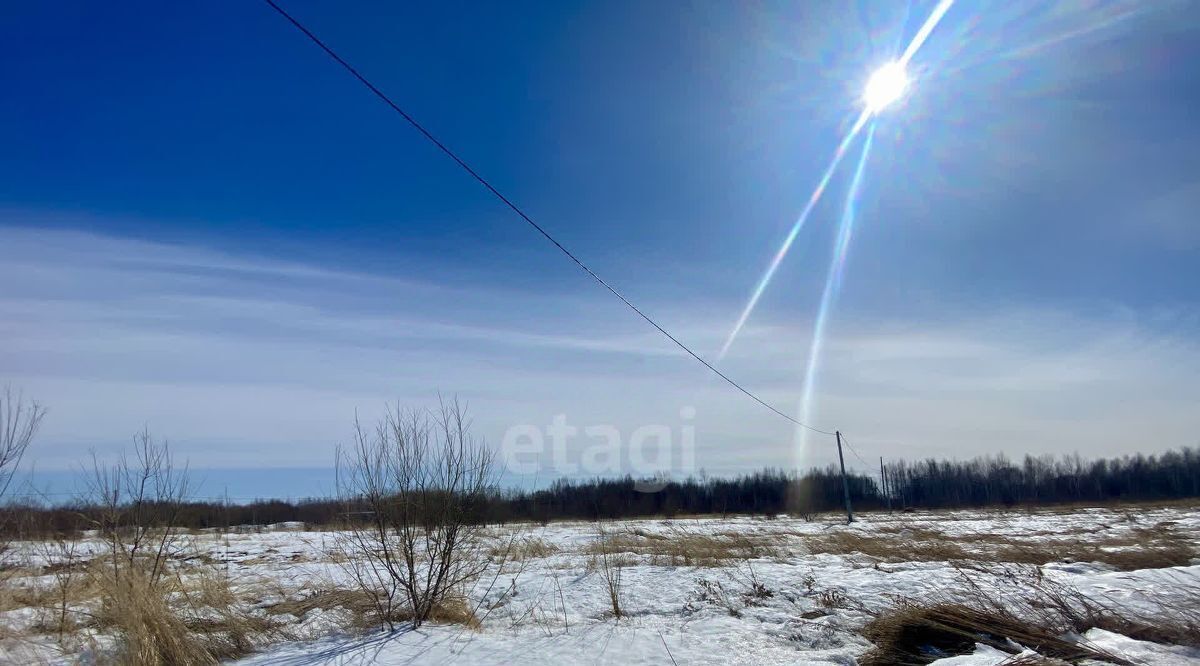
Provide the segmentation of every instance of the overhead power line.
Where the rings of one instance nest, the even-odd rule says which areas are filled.
[[[859,454],[851,444],[845,434],[843,432],[842,437],[842,441],[850,451],[861,463],[871,469],[871,465],[861,456]]]
[[[615,296],[629,308],[673,343],[720,378],[762,406],[793,424],[818,433],[833,436],[834,432],[819,429],[799,421],[766,402],[712,365],[679,340],[592,270],[547,231],[421,124],[307,28],[272,0],[263,0],[272,8],[307,37],[369,90],[398,114],[431,143],[447,156],[572,261],[591,278]]]

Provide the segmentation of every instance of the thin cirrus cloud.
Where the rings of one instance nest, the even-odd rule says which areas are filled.
[[[218,468],[329,466],[356,413],[369,420],[390,401],[427,405],[440,389],[470,401],[479,433],[495,444],[514,425],[544,426],[561,413],[574,425],[612,424],[625,434],[646,423],[678,426],[681,407],[696,408],[697,465],[717,474],[772,466],[823,464],[833,460],[830,446],[797,452],[791,427],[718,381],[597,292],[565,297],[491,287],[444,286],[404,277],[358,274],[179,245],[125,239],[84,232],[2,226],[0,233],[0,321],[2,378],[49,405],[51,412],[32,460],[44,469],[67,469],[93,449],[114,452],[144,423],[167,438],[194,466]],[[865,311],[847,312],[830,332],[814,413],[821,427],[842,429],[865,458],[1065,452],[1102,456],[1196,444],[1200,365],[1194,313],[1119,311],[1086,314],[1014,307],[978,312],[928,311],[904,319]],[[796,409],[811,322],[799,317],[751,325],[724,368],[774,405]],[[725,322],[698,319],[681,303],[649,303],[681,338],[702,349],[719,345]]]

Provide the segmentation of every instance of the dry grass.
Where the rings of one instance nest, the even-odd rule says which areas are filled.
[[[1024,654],[1022,655],[1016,655],[1001,662],[998,666],[1066,666],[1070,663],[1059,659],[1051,658],[1036,654]]]
[[[377,626],[383,621],[378,616],[378,608],[375,597],[370,592],[357,588],[331,588],[306,591],[302,597],[290,599],[267,606],[265,610],[272,615],[290,615],[301,618],[311,611],[316,610],[326,611],[340,609],[347,611],[352,619],[350,624],[359,630]],[[404,618],[396,618],[398,622]]]
[[[475,609],[466,598],[456,596],[447,598],[436,604],[429,618],[431,622],[460,625],[473,630],[480,630],[481,622],[475,613]]]
[[[487,555],[492,559],[513,562],[518,562],[549,557],[559,552],[559,548],[555,545],[535,537],[531,537],[492,547]]]
[[[651,564],[669,566],[719,567],[754,558],[775,556],[780,553],[779,548],[769,542],[769,537],[752,537],[744,535],[715,535],[690,532],[676,528],[660,533],[635,529],[605,535],[590,544],[585,551],[593,555],[628,555],[648,557]]]
[[[1087,659],[1119,664],[1128,663],[1093,647],[1064,638],[1060,627],[1046,625],[994,608],[985,608],[959,603],[937,603],[930,605],[901,602],[889,612],[879,615],[866,625],[861,633],[876,646],[859,662],[865,666],[876,666],[900,664],[927,664],[944,655],[970,654],[978,643],[983,643],[1006,652],[1019,652],[1012,644],[1035,647],[1042,655],[1071,662]]]
[[[805,543],[810,553],[825,553],[843,555],[859,554],[885,562],[950,561],[1002,562],[1039,565],[1055,562],[1096,562],[1124,571],[1185,566],[1200,555],[1195,543],[1168,524],[1160,524],[1150,528],[1136,528],[1119,535],[1093,534],[1088,538],[1057,538],[1047,535],[1031,535],[1019,537],[990,534],[947,535],[932,529],[917,527],[892,527],[874,533],[846,530],[806,538]]]
[[[97,617],[98,625],[116,630],[120,640],[116,662],[132,666],[148,666],[164,664],[187,666],[216,663],[217,659],[192,632],[159,585],[137,569],[127,569],[114,575],[108,571],[98,579],[103,591],[101,610]]]
[[[341,588],[329,587],[309,591],[299,598],[290,599],[265,607],[270,615],[290,615],[301,617],[314,610],[326,610],[342,609],[349,612],[353,619],[352,624],[355,628],[364,629],[378,626],[384,621],[380,617],[374,596],[369,592],[359,588]],[[429,619],[434,622],[460,625],[478,630],[480,622],[469,603],[461,597],[452,597],[434,607]],[[393,622],[402,623],[411,619],[412,615],[400,610],[391,618]]]
[[[1044,564],[1050,562],[1099,562],[1123,571],[1186,566],[1195,558],[1200,557],[1200,552],[1192,541],[1169,526],[1158,525],[1152,528],[1140,528],[1132,530],[1125,536],[1099,536],[1091,541],[1043,539],[1035,542],[1012,540],[1001,541],[993,556],[993,560],[1025,564]]]
[[[889,562],[936,561],[949,561],[974,559],[973,554],[954,541],[939,537],[914,538],[910,537],[875,535],[852,531],[839,531],[806,539],[805,543],[810,553],[843,555],[858,554]]]
[[[1044,577],[1038,567],[1008,564],[991,566],[975,564],[959,570],[960,583],[920,601],[899,598],[891,609],[878,614],[863,628],[863,633],[876,647],[862,660],[862,664],[924,664],[934,660],[937,655],[970,653],[979,642],[1016,655],[1023,647],[1035,650],[1042,658],[1019,657],[1007,662],[1015,665],[1076,663],[1088,659],[1121,665],[1127,662],[1078,638],[1095,627],[1138,639],[1172,645],[1200,645],[1200,586],[1181,576],[1169,594],[1156,593],[1151,600],[1151,607],[1123,605],[1107,599],[1091,597],[1069,586]]]

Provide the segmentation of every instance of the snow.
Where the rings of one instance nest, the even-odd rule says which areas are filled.
[[[1014,655],[983,644],[976,644],[976,648],[973,654],[942,658],[931,662],[931,666],[995,666],[1011,659]],[[1031,650],[1022,651],[1019,656],[1031,656],[1037,654]]]
[[[1137,640],[1102,629],[1091,629],[1083,636],[1089,643],[1106,651],[1126,658],[1136,663],[1154,664],[1158,666],[1180,666],[1200,663],[1200,649],[1177,646],[1165,646],[1155,643]]]
[[[523,539],[539,539],[554,551],[488,574],[469,595],[480,607],[481,629],[429,624],[417,630],[357,633],[349,629],[346,611],[314,609],[299,617],[283,615],[295,640],[273,645],[238,662],[242,664],[539,664],[590,663],[657,664],[854,664],[873,646],[858,633],[873,613],[889,608],[897,597],[920,599],[933,594],[954,594],[962,584],[962,569],[946,561],[881,561],[862,554],[809,553],[806,544],[813,538],[842,533],[895,536],[933,530],[959,538],[968,549],[986,537],[1039,541],[1126,536],[1137,528],[1165,523],[1194,540],[1200,533],[1200,510],[1164,508],[1140,511],[1133,520],[1122,510],[1006,512],[965,511],[867,515],[848,527],[832,517],[810,521],[784,517],[772,519],[742,517],[606,522],[606,531],[670,539],[684,535],[735,536],[764,546],[754,557],[720,562],[724,566],[685,566],[648,552],[623,553],[623,619],[613,620],[606,587],[587,549],[600,537],[594,523],[567,522],[495,529],[498,540],[518,528]],[[191,536],[190,547],[218,564],[245,590],[255,590],[256,608],[325,588],[350,585],[347,574],[334,556],[334,534],[288,525],[271,530]],[[1152,613],[1162,599],[1178,594],[1182,583],[1200,586],[1200,565],[1123,572],[1096,562],[1051,562],[1039,568],[1043,576],[1095,598]],[[1102,649],[1142,664],[1200,664],[1200,650],[1144,642],[1094,628],[1081,638]],[[1000,663],[1014,655],[982,644],[972,653],[935,660],[937,666],[980,666]],[[30,608],[0,612],[0,626],[25,631],[33,624]],[[981,574],[971,581],[1002,594],[1004,584]],[[70,663],[75,658],[42,651],[43,662]],[[753,580],[759,582],[770,595],[753,596]]]

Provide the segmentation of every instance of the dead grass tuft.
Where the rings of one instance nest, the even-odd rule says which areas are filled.
[[[358,588],[336,588],[330,587],[311,591],[301,597],[287,600],[267,606],[265,610],[270,615],[290,615],[302,617],[311,611],[341,609],[348,611],[354,619],[352,623],[355,628],[364,629],[378,626],[382,623],[375,597],[368,591]],[[460,625],[477,630],[481,625],[472,607],[465,599],[458,597],[449,597],[442,603],[436,605],[428,619],[434,622]],[[411,620],[411,613],[398,608],[391,619],[394,623],[403,623]]]
[[[930,533],[921,538],[909,536],[881,536],[852,531],[838,531],[827,534],[808,538],[805,543],[810,553],[846,555],[857,553],[887,562],[916,561],[948,561],[973,559],[972,554],[957,543],[944,538],[938,533]]]
[[[876,646],[859,662],[865,666],[877,666],[899,664],[928,664],[943,656],[973,653],[976,643],[983,643],[1009,653],[1021,651],[1013,645],[1035,646],[1038,652],[1046,656],[1073,662],[1083,659],[1093,659],[1119,664],[1128,663],[1098,649],[1065,638],[1058,627],[1048,626],[1024,619],[1002,610],[951,603],[922,605],[902,601],[892,610],[876,617],[863,628],[863,635]]]
[[[539,538],[532,537],[496,546],[490,549],[488,554],[491,559],[517,562],[548,557],[559,552],[559,548],[555,545]]]
[[[1069,662],[1040,655],[1031,653],[1016,655],[1001,662],[998,666],[1069,666]]]
[[[720,567],[736,562],[779,555],[779,549],[765,538],[757,538],[744,535],[715,535],[689,532],[678,527],[661,533],[632,530],[605,535],[590,544],[585,551],[593,555],[618,555],[625,554],[648,557],[651,564],[666,566]]]
[[[340,608],[350,612],[354,619],[354,625],[360,628],[364,628],[378,624],[376,600],[369,592],[356,588],[322,588],[311,592],[302,597],[283,601],[266,607],[266,611],[272,615],[290,615],[301,617],[314,610],[331,610]]]
[[[1092,535],[1086,540],[1079,538],[1062,539],[1046,535],[1019,537],[990,534],[947,535],[927,528],[892,527],[875,534],[846,530],[806,538],[805,543],[810,553],[823,553],[843,555],[859,554],[888,562],[923,561],[952,561],[1001,562],[1036,565],[1058,562],[1096,562],[1124,571],[1186,566],[1200,555],[1200,548],[1169,524],[1160,524],[1150,528],[1138,528],[1119,535]]]
[[[103,603],[97,618],[99,624],[116,630],[121,638],[116,661],[133,666],[156,666],[162,664],[175,664],[186,666],[214,664],[218,660],[190,630],[180,615],[171,606],[159,586],[138,569],[126,569],[116,575],[103,575],[100,580],[103,592]]]
[[[1122,536],[1102,536],[1089,541],[1044,539],[1037,541],[1006,540],[996,549],[990,559],[1021,564],[1045,564],[1051,562],[1095,562],[1105,564],[1123,571],[1164,568],[1189,565],[1193,559],[1200,557],[1200,551],[1192,541],[1169,525],[1159,525],[1152,528],[1137,528]]]
[[[1149,604],[1123,605],[1112,600],[1088,596],[1072,587],[1045,577],[1038,567],[1008,564],[988,566],[975,563],[959,568],[959,583],[921,601],[898,599],[890,610],[875,615],[862,632],[876,646],[861,663],[865,664],[928,663],[938,655],[970,653],[975,643],[983,643],[1015,655],[1028,647],[1049,660],[1036,661],[1012,660],[1011,664],[1049,664],[1090,659],[1115,664],[1128,663],[1078,638],[1095,627],[1138,639],[1173,645],[1199,645],[1200,637],[1200,586],[1185,577],[1170,576],[1174,582],[1172,593],[1156,593]]]

